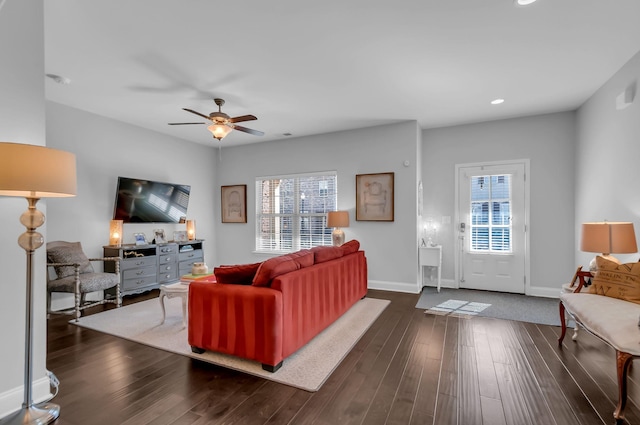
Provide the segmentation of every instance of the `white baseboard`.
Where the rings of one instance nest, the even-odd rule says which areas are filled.
[[[556,288],[542,287],[530,287],[527,295],[540,297],[551,298],[559,298],[561,291],[560,287]]]
[[[384,281],[380,281],[368,280],[368,288],[371,289],[387,291],[407,293],[416,294],[420,293],[420,289],[417,283],[396,282]]]
[[[0,394],[0,419],[20,409],[24,400],[23,386],[20,386]],[[32,391],[32,398],[35,403],[39,403],[50,399],[52,396],[50,389],[50,382],[48,377],[43,377],[33,382]]]

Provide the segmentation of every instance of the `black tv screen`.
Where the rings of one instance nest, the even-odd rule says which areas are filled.
[[[190,192],[190,186],[123,177],[119,177],[118,182],[114,212],[114,219],[122,220],[126,223],[140,223],[144,222],[161,223],[174,223],[185,222]]]

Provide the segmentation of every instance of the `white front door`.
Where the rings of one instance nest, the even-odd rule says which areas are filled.
[[[525,162],[457,166],[458,192],[458,234],[457,277],[460,287],[464,288],[516,293],[525,293],[526,277],[526,205]]]

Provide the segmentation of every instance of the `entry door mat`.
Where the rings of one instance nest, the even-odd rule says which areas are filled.
[[[311,392],[317,391],[349,352],[390,303],[391,301],[367,297],[360,300],[332,324],[303,347],[284,360],[283,366],[275,373],[265,372],[260,363],[253,361],[210,351],[200,354],[193,353],[188,343],[188,331],[182,325],[182,312],[180,300],[166,300],[166,321],[161,323],[162,313],[158,298],[152,299],[80,318],[78,323],[71,319],[70,323],[109,334],[160,349],[240,371]]]
[[[535,297],[518,294],[462,289],[456,289],[444,288],[438,293],[436,288],[425,287],[415,308],[424,309],[426,313],[443,315],[452,314],[457,316],[472,317],[473,315],[541,324],[560,326],[558,299],[551,298]]]

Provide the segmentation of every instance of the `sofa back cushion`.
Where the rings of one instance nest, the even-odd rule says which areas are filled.
[[[343,256],[343,252],[341,247],[333,246],[317,246],[311,249],[314,254],[314,264],[321,263],[335,259]]]
[[[596,256],[597,271],[589,288],[589,293],[591,293],[621,299],[640,304],[640,262],[621,264],[607,259],[601,256]]]
[[[299,266],[301,268],[312,266],[314,263],[314,253],[309,249],[304,249],[287,255],[293,259]]]
[[[350,240],[342,245],[340,248],[342,249],[343,255],[347,255],[358,251],[360,247],[360,245],[359,241],[355,240]]]
[[[258,263],[235,265],[223,265],[214,268],[214,274],[218,283],[227,284],[251,285],[254,277],[261,263],[257,262]]]
[[[300,268],[299,264],[294,261],[293,258],[288,255],[283,255],[266,260],[261,263],[256,272],[252,282],[252,286],[270,286],[271,280],[277,276],[296,270]]]

